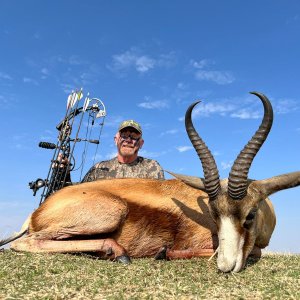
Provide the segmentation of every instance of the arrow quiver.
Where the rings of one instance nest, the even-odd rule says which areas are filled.
[[[80,165],[76,170],[81,169],[80,181],[87,153],[89,143],[97,144],[94,156],[94,162],[98,148],[106,114],[106,110],[103,102],[97,98],[90,98],[88,93],[82,107],[79,107],[80,100],[84,97],[82,89],[79,91],[74,91],[68,96],[66,113],[64,118],[56,127],[58,131],[58,136],[56,144],[48,142],[40,142],[38,147],[55,150],[49,168],[48,174],[46,179],[39,178],[36,180],[29,183],[29,187],[33,190],[34,197],[40,188],[43,188],[39,204],[42,204],[48,196],[65,186],[72,184],[71,181],[70,173],[75,170],[75,162],[74,153],[75,147],[78,142],[84,142],[84,149],[82,155],[82,161]],[[100,127],[98,139],[91,139],[91,133],[96,122]],[[86,127],[85,137],[81,139],[81,128],[83,124],[83,120]]]

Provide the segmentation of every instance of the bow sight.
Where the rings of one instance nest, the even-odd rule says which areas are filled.
[[[43,189],[40,200],[40,204],[50,195],[54,192],[71,183],[70,172],[74,170],[75,166],[74,150],[77,142],[84,142],[85,144],[82,158],[82,162],[80,166],[77,170],[81,167],[81,176],[87,152],[88,143],[97,144],[94,158],[95,159],[98,148],[106,114],[104,103],[99,98],[90,98],[88,93],[85,99],[84,103],[82,107],[78,107],[80,101],[83,97],[82,89],[78,91],[74,91],[68,96],[66,113],[64,119],[55,127],[59,131],[58,135],[58,139],[56,144],[48,142],[40,142],[38,147],[55,150],[49,168],[48,174],[46,179],[39,178],[29,183],[29,187],[33,190],[33,195],[35,196],[38,190],[43,187]],[[92,128],[95,124],[95,119],[100,119],[99,127],[100,126],[98,139],[91,139]],[[81,127],[83,123],[84,117],[87,119],[86,134],[85,138],[80,138],[79,136]],[[75,137],[71,137],[71,135],[75,126],[77,126]],[[79,121],[74,119],[80,115],[81,116]]]

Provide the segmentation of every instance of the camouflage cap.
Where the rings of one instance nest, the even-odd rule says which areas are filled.
[[[140,125],[140,124],[133,120],[126,120],[121,123],[119,127],[119,131],[120,131],[125,128],[130,127],[134,128],[135,129],[140,133],[142,134],[142,129]]]

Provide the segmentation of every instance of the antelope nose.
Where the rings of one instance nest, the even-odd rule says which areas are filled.
[[[224,257],[218,257],[217,261],[217,265],[219,270],[225,273],[230,272],[235,268],[236,262],[236,261],[232,259],[228,259]]]

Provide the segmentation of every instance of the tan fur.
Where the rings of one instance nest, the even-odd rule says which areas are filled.
[[[81,251],[108,252],[110,247],[102,246],[101,242],[108,238],[116,242],[129,256],[136,257],[154,256],[164,246],[168,246],[170,258],[200,256],[211,255],[218,246],[217,226],[210,214],[207,194],[203,191],[192,188],[178,180],[167,180],[163,181],[146,179],[113,179],[111,180],[102,180],[64,188],[51,196],[32,214],[29,227],[29,237],[14,242],[11,248],[21,251],[72,252]],[[260,211],[257,217],[258,226],[266,229],[258,232],[254,239],[258,241],[257,247],[263,247],[268,244],[275,222],[275,217],[272,205],[268,199],[260,204]],[[62,241],[61,240],[78,240],[76,245]],[[41,240],[49,241],[46,246]],[[115,251],[115,246],[112,242],[111,246]],[[117,252],[122,255],[122,249]]]

